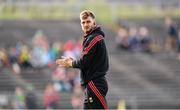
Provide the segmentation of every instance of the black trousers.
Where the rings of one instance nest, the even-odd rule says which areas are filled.
[[[105,97],[107,93],[108,89],[108,85],[106,79],[104,78],[100,78],[93,80],[89,81],[85,88],[84,89],[85,94],[84,105],[84,109],[106,109],[106,110],[108,109],[107,102]]]

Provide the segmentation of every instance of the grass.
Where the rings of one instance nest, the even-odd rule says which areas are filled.
[[[46,7],[39,5],[31,3],[27,8],[26,6],[25,10],[20,7],[13,5],[12,6],[8,6],[0,4],[0,19],[62,19],[67,20],[77,18],[79,17],[79,13],[80,11],[85,9],[89,9],[95,12],[98,20],[105,24],[112,24],[116,19],[121,18],[151,18],[158,17],[156,18],[162,17],[166,15],[169,15],[175,17],[180,17],[180,9],[173,8],[171,9],[164,9],[163,11],[155,7],[149,6],[137,6],[139,7],[131,6],[127,6],[119,4],[115,4],[111,6],[108,4],[100,0],[95,3],[96,2],[90,2],[82,4],[76,5],[75,1],[66,3],[61,5],[61,4]]]

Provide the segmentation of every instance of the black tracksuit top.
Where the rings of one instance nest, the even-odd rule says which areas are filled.
[[[91,80],[100,78],[105,76],[108,70],[109,66],[108,55],[104,39],[104,33],[101,29],[100,27],[97,27],[94,29],[88,34],[84,36],[83,44],[82,57],[78,60],[73,61],[72,65],[74,69],[75,68],[79,68],[81,71],[81,84],[83,85],[87,85],[87,83]]]

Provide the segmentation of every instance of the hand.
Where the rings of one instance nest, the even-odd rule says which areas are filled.
[[[73,59],[68,57],[63,57],[65,58],[59,59],[56,60],[56,64],[62,67],[67,67],[68,68],[72,67],[72,65]]]

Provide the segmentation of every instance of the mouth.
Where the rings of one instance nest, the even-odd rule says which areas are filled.
[[[86,30],[87,30],[90,28],[88,27],[83,28]]]
[[[85,31],[89,31],[90,28],[84,28]]]

